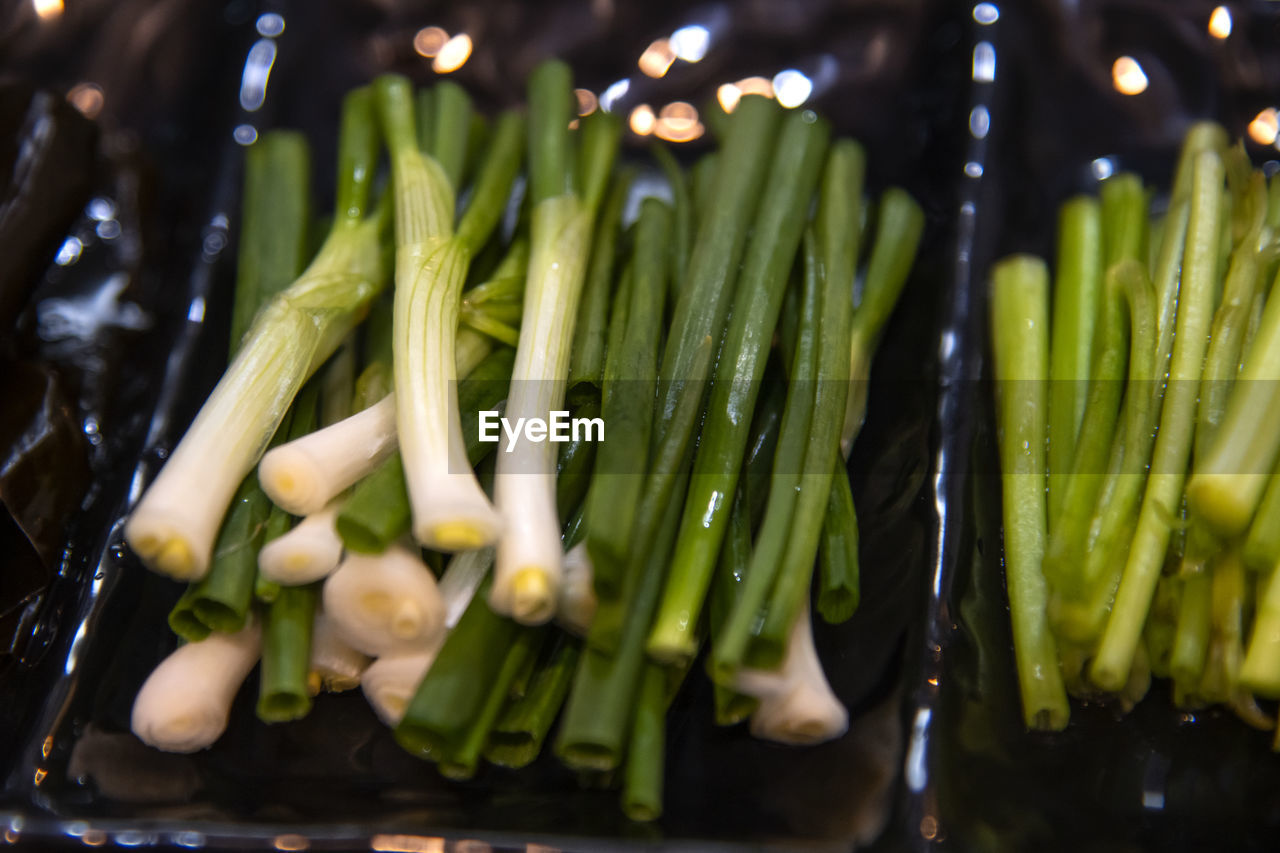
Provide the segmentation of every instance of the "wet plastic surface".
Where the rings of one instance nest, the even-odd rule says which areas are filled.
[[[6,773],[0,807],[15,837],[153,844],[270,845],[281,835],[302,835],[313,848],[364,846],[378,833],[487,838],[496,843],[594,850],[611,843],[767,843],[783,849],[842,848],[880,836],[892,847],[904,839],[896,817],[907,711],[922,625],[922,586],[936,560],[932,548],[945,508],[932,498],[932,458],[945,427],[935,419],[938,359],[956,236],[957,190],[967,137],[969,10],[938,4],[718,4],[686,10],[679,4],[547,4],[536,11],[493,2],[413,9],[348,1],[317,15],[302,4],[263,6],[234,2],[165,7],[160,28],[123,69],[53,64],[49,57],[69,49],[45,34],[10,64],[68,89],[84,75],[102,74],[102,123],[134,141],[158,189],[139,215],[144,245],[128,301],[148,319],[118,374],[95,381],[81,415],[103,414],[94,488],[78,520],[19,671],[0,683],[0,751]],[[144,571],[123,547],[118,522],[188,423],[224,360],[240,152],[233,129],[299,126],[312,134],[323,210],[340,92],[390,67],[426,81],[429,65],[411,52],[413,33],[427,23],[476,32],[475,53],[457,76],[484,110],[523,100],[522,78],[537,60],[552,53],[570,60],[579,84],[599,93],[621,78],[633,86],[614,108],[681,99],[704,104],[720,82],[797,66],[816,80],[812,106],[868,146],[870,191],[900,181],[922,202],[929,219],[925,247],[874,368],[868,420],[850,463],[863,531],[863,606],[849,624],[818,631],[829,679],[853,715],[849,734],[833,745],[793,750],[752,741],[743,728],[714,728],[706,679],[691,678],[670,716],[666,814],[656,826],[632,825],[621,816],[615,790],[585,790],[549,756],[518,774],[487,767],[471,783],[452,783],[401,751],[358,696],[323,696],[307,720],[270,727],[253,718],[253,687],[241,693],[227,733],[210,751],[190,757],[146,750],[128,731],[128,711],[141,680],[174,642],[163,619],[180,586]],[[700,63],[679,63],[660,81],[637,74],[634,61],[648,42],[687,24],[703,24],[712,34],[711,49]],[[249,114],[236,102],[246,55],[264,39],[277,49],[263,107]],[[131,4],[99,13],[98,40],[129,36],[117,17],[140,10]],[[260,36],[254,26],[264,12],[281,13],[287,25],[279,37]],[[150,74],[166,79],[151,105],[137,93]],[[68,10],[67,37],[90,31]],[[85,256],[84,269],[107,271],[106,260]],[[84,55],[102,56],[107,47],[93,40]]]

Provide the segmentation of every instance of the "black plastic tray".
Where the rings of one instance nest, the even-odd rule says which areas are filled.
[[[69,534],[68,550],[19,671],[0,683],[0,826],[19,839],[80,844],[345,848],[467,837],[516,848],[533,841],[567,850],[652,843],[670,849],[729,845],[845,849],[878,837],[890,848],[904,843],[900,779],[924,624],[923,585],[939,565],[935,542],[946,532],[933,461],[953,426],[938,411],[938,371],[955,369],[956,357],[954,260],[973,215],[957,217],[964,166],[982,155],[968,150],[970,8],[946,3],[722,3],[689,9],[678,3],[418,4],[255,4],[236,0],[163,7],[140,4],[67,13],[63,41],[51,30],[6,61],[6,68],[66,89],[90,73],[111,74],[102,121],[138,140],[144,169],[156,182],[137,226],[146,249],[134,298],[154,324],[131,342],[116,395],[96,415],[106,435],[95,456],[99,480]],[[585,791],[550,758],[516,774],[488,767],[468,784],[446,783],[431,767],[402,753],[357,695],[322,697],[307,720],[268,728],[252,717],[252,688],[240,695],[227,733],[210,751],[189,757],[148,751],[127,732],[132,697],[150,669],[173,643],[163,620],[180,587],[144,571],[123,547],[118,523],[215,382],[225,351],[238,189],[236,126],[304,128],[318,140],[331,139],[341,92],[391,67],[424,81],[431,73],[410,48],[413,32],[428,23],[477,33],[475,54],[457,76],[487,109],[523,99],[523,76],[543,55],[562,55],[593,92],[628,77],[633,88],[620,105],[712,98],[718,83],[793,66],[817,70],[830,55],[837,74],[811,104],[868,146],[871,191],[901,182],[922,202],[929,217],[924,248],[873,372],[868,421],[850,464],[863,530],[863,608],[848,625],[818,632],[829,679],[852,713],[850,733],[836,743],[805,750],[775,747],[711,725],[706,679],[694,677],[671,711],[665,816],[653,827],[627,823],[612,791]],[[645,45],[687,23],[704,23],[714,32],[711,53],[698,64],[679,64],[660,82],[640,76],[633,64]],[[236,103],[242,65],[265,11],[285,17],[264,107],[250,115]],[[320,141],[313,152],[320,184],[327,182],[333,143]],[[114,47],[123,51],[120,69],[100,60]]]
[[[1022,725],[1002,567],[1000,488],[985,343],[987,270],[993,259],[1020,250],[1052,258],[1057,206],[1075,192],[1096,190],[1097,181],[1111,172],[1137,171],[1151,187],[1167,185],[1184,132],[1192,120],[1214,118],[1240,137],[1256,114],[1280,101],[1280,18],[1273,3],[1229,4],[1233,33],[1225,40],[1210,35],[1207,25],[1214,3],[1110,2],[999,4],[999,18],[982,29],[995,79],[975,86],[975,104],[988,108],[990,155],[968,198],[977,210],[970,275],[957,274],[961,363],[953,369],[957,384],[943,395],[958,415],[943,441],[947,507],[942,566],[930,595],[929,637],[905,773],[909,802],[903,825],[917,847],[990,851],[1272,850],[1280,823],[1280,767],[1267,734],[1252,730],[1223,709],[1187,714],[1173,707],[1166,684],[1156,681],[1145,700],[1124,718],[1115,707],[1072,705],[1071,723],[1062,734],[1027,734]],[[1112,87],[1112,62],[1125,54],[1138,60],[1149,80],[1146,92],[1127,97]],[[1249,141],[1247,150],[1257,163],[1280,167],[1276,150]]]

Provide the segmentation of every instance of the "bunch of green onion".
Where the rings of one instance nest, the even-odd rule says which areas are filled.
[[[471,777],[483,760],[514,768],[533,762],[546,742],[569,767],[618,775],[628,816],[646,821],[660,815],[666,710],[704,645],[720,724],[749,720],[752,734],[786,743],[817,743],[843,734],[849,717],[825,679],[812,639],[811,610],[830,623],[850,619],[859,602],[857,528],[845,457],[863,418],[871,356],[913,265],[924,214],[903,190],[885,191],[872,218],[863,203],[864,152],[813,114],[747,95],[723,121],[722,144],[686,171],[665,148],[652,152],[665,181],[636,181],[640,166],[617,164],[622,128],[617,116],[598,111],[575,121],[569,68],[552,60],[530,75],[527,113],[481,119],[463,90],[449,81],[415,94],[406,79],[388,75],[347,97],[340,134],[337,207],[331,236],[310,261],[307,143],[295,133],[268,132],[248,150],[231,368],[125,526],[128,542],[149,567],[191,582],[169,617],[185,642],[144,685],[134,711],[134,732],[160,749],[199,750],[218,738],[237,687],[261,658],[257,715],[271,723],[305,716],[317,692],[360,687],[401,744],[451,777]],[[480,440],[480,413],[544,420],[560,409],[605,424],[603,440],[587,431],[565,443]],[[366,218],[382,147],[391,167],[375,215]],[[193,481],[194,459],[235,465]],[[320,332],[301,336],[302,319]]]
[[[1057,730],[1068,722],[1068,697],[1115,697],[1126,710],[1145,695],[1153,676],[1171,678],[1174,703],[1187,710],[1222,703],[1258,729],[1275,726],[1255,697],[1280,698],[1280,440],[1280,300],[1275,285],[1280,258],[1280,180],[1252,168],[1241,144],[1230,148],[1224,129],[1204,122],[1187,133],[1167,203],[1157,207],[1138,176],[1121,172],[1103,182],[1098,199],[1081,195],[1062,205],[1053,292],[1047,265],[1036,256],[1014,256],[998,263],[992,274],[991,328],[1004,509],[1005,565],[1024,718],[1029,728]]]

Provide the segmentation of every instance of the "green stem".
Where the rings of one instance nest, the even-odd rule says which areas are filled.
[[[1223,165],[1216,152],[1204,152],[1196,158],[1187,243],[1183,262],[1176,331],[1168,388],[1163,401],[1159,431],[1140,513],[1112,612],[1090,671],[1092,681],[1105,690],[1118,690],[1125,684],[1159,574],[1170,533],[1170,521],[1177,515],[1190,451],[1199,383],[1208,337],[1217,268],[1217,243],[1221,220]]]
[[[819,553],[819,582],[816,603],[816,610],[828,624],[839,624],[850,619],[860,603],[859,530],[848,473],[842,457],[836,460],[833,480],[823,525]]]
[[[645,822],[657,820],[662,815],[666,738],[665,720],[667,704],[666,673],[662,666],[649,662],[645,667],[637,700],[628,749],[628,758],[625,769],[622,803],[624,812],[631,820]]]
[[[1084,569],[1091,525],[1099,494],[1106,482],[1120,419],[1121,394],[1125,386],[1125,367],[1128,360],[1133,381],[1129,386],[1131,395],[1146,395],[1150,379],[1150,363],[1155,341],[1153,296],[1142,265],[1131,259],[1112,266],[1106,273],[1091,379],[1086,383],[1088,394],[1086,409],[1068,476],[1060,482],[1060,512],[1050,529],[1050,536],[1044,562],[1044,575],[1055,595],[1078,600],[1086,587]],[[1050,385],[1051,405],[1057,385]]]
[[[339,513],[336,523],[337,530],[347,549],[361,553],[379,553],[408,533],[411,525],[411,512],[402,458],[396,451],[357,484]],[[494,444],[479,441],[478,418],[480,411],[498,410],[507,393],[515,354],[508,348],[500,348],[488,355],[458,386],[457,398],[468,460],[472,467],[493,450]]]
[[[1067,201],[1059,212],[1058,249],[1052,315],[1049,414],[1050,421],[1048,506],[1051,534],[1055,531],[1069,481],[1066,473],[1071,472],[1089,394],[1094,337],[1102,288],[1102,257],[1101,210],[1097,200],[1082,196]]]
[[[866,271],[863,292],[852,318],[850,332],[850,385],[841,440],[841,452],[847,458],[864,419],[871,360],[881,334],[897,302],[914,263],[923,234],[925,221],[922,209],[903,189],[892,187],[881,196],[876,224],[876,233]]]
[[[572,74],[567,64],[550,59],[539,64],[531,74],[528,82],[529,148],[529,177],[528,196],[531,206],[535,207],[543,201],[562,195],[570,189],[570,176],[567,126],[572,117]]]
[[[1202,675],[1208,650],[1211,625],[1211,605],[1212,575],[1206,565],[1197,565],[1184,570],[1182,580],[1183,585],[1170,664],[1171,675],[1178,682],[1185,685],[1194,685],[1198,683]]]
[[[656,199],[644,200],[636,230],[629,298],[624,310],[614,312],[623,331],[617,346],[610,349],[602,385],[602,414],[608,430],[604,443],[599,444],[587,518],[598,520],[588,526],[587,542],[594,570],[594,586],[600,598],[617,598],[631,544],[636,509],[641,497],[651,437],[654,399],[669,269],[665,258],[671,235],[670,208]]]
[[[1047,531],[1045,487],[1045,438],[1047,433],[1048,317],[1048,272],[1041,260],[1029,256],[1015,256],[1000,262],[993,270],[990,321],[1002,482],[1006,580],[1024,719],[1028,729],[1059,730],[1066,725],[1069,712],[1055,641],[1046,621],[1047,588],[1041,569]]]
[[[754,240],[749,244],[717,367],[671,571],[648,647],[649,654],[664,662],[680,662],[692,656],[696,644],[693,638],[720,550],[770,344],[814,189],[817,185],[828,144],[829,126],[793,112],[784,120],[754,226],[754,234],[771,236],[769,240]]]
[[[697,376],[691,372],[697,351],[708,337],[718,345],[734,293],[737,272],[747,240],[747,233],[765,180],[781,111],[773,101],[755,96],[744,97],[729,120],[733,131],[725,140],[711,193],[711,214],[701,219],[685,282],[676,303],[659,373],[659,401],[654,444],[664,441],[670,421],[680,402],[678,388],[690,379],[700,388],[705,375]]]
[[[536,758],[567,696],[581,652],[581,643],[559,630],[547,645],[547,652],[539,663],[523,696],[507,705],[494,727],[484,754],[489,761],[500,766],[515,768],[527,766]]]
[[[609,187],[595,229],[571,352],[568,385],[571,395],[583,383],[599,389],[605,357],[610,304],[619,302],[612,292],[615,282],[615,269],[622,214],[635,174],[634,169],[622,169],[614,178]]]
[[[482,161],[479,173],[472,187],[471,197],[456,230],[455,238],[463,244],[471,255],[475,255],[489,238],[503,214],[524,154],[524,121],[518,113],[504,112],[497,120],[493,137]]]
[[[674,219],[669,252],[671,263],[671,274],[668,280],[671,303],[676,301],[685,279],[693,237],[694,217],[689,182],[685,172],[667,146],[656,143],[651,149],[672,191]]]
[[[819,311],[817,384],[808,446],[789,538],[763,625],[749,649],[747,660],[752,667],[773,669],[782,665],[793,624],[807,601],[827,507],[832,493],[833,470],[843,458],[839,452],[838,439],[846,411],[848,334],[849,312],[846,287],[831,274],[837,266],[827,262]],[[845,221],[851,231],[855,227],[856,217]],[[852,270],[852,257],[846,269]]]
[[[467,143],[471,125],[472,104],[470,98],[461,86],[451,80],[443,80],[435,86],[432,97],[433,117],[430,123],[431,141],[426,151],[437,161],[448,180],[456,198],[462,189],[461,181],[467,153]]]
[[[1280,563],[1280,474],[1273,472],[1270,476],[1261,502],[1248,530],[1243,547],[1243,556],[1246,566],[1258,572],[1269,572]]]
[[[1125,259],[1144,260],[1147,222],[1147,203],[1141,179],[1133,173],[1118,173],[1103,182],[1101,188],[1101,225],[1103,244],[1104,270]]]
[[[454,746],[445,752],[437,762],[442,775],[451,779],[469,779],[475,774],[481,755],[489,740],[492,730],[509,698],[514,684],[523,670],[532,664],[546,636],[546,629],[526,629],[519,632],[501,665],[474,719],[466,731]]]
[[[398,743],[411,754],[442,763],[448,761],[467,736],[491,695],[491,690],[501,674],[511,651],[522,635],[530,630],[494,613],[487,604],[490,581],[486,579],[457,623],[451,630],[426,676],[419,686],[394,734]]]
[[[654,539],[652,548],[645,551],[644,564],[630,601],[615,654],[607,654],[595,648],[588,648],[581,655],[554,750],[561,760],[574,769],[613,770],[621,764],[634,708],[641,672],[645,664],[644,639],[653,614],[666,572],[667,555],[674,539],[679,520],[680,502],[668,500],[661,505],[662,517]],[[688,478],[686,474],[676,476],[678,486]],[[650,476],[651,486],[658,477]]]
[[[257,715],[264,722],[282,722],[301,718],[309,712],[312,703],[308,685],[311,655],[311,643],[319,585],[313,585],[282,587],[274,601],[266,608],[264,616],[260,681]]]
[[[1240,681],[1248,690],[1268,698],[1280,698],[1280,571],[1271,569],[1262,595],[1259,599],[1247,652],[1240,673]]]
[[[1236,382],[1230,391],[1220,427],[1204,456],[1203,463],[1187,485],[1187,493],[1193,513],[1203,519],[1216,532],[1225,537],[1240,535],[1246,530],[1257,509],[1280,451],[1280,432],[1272,427],[1280,421],[1280,304],[1279,291],[1273,283],[1258,331]]]
[[[632,541],[645,544],[632,549],[623,575],[620,595],[602,601],[588,635],[588,646],[612,655],[617,652],[628,627],[635,623],[634,614],[638,598],[655,572],[664,576],[668,570],[668,553],[674,541],[664,539],[663,527],[673,512],[678,516],[683,503],[678,497],[683,495],[689,479],[687,466],[692,453],[694,427],[702,410],[706,381],[690,380],[680,394],[680,403],[671,420],[671,432],[657,448],[637,511]],[[712,341],[707,337],[697,353],[692,367],[704,377],[713,357]],[[653,592],[655,603],[661,592],[660,588]],[[653,569],[654,561],[658,561],[659,569]],[[648,615],[643,630],[648,630]]]
[[[709,628],[712,636],[718,636],[740,596],[751,556],[751,516],[746,482],[741,482],[735,495],[727,531],[713,583],[709,608]],[[759,703],[755,697],[740,693],[725,685],[713,682],[713,694],[716,724],[724,726],[733,725],[747,719],[755,710]]]
[[[821,308],[821,277],[814,257],[808,256],[804,265],[803,294],[793,366],[772,473],[768,502],[741,593],[725,625],[713,641],[711,673],[715,683],[730,685],[742,666],[754,633],[759,630],[767,603],[787,547],[808,444],[814,405],[819,343],[819,315]]]

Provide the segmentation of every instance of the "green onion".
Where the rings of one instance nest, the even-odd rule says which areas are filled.
[[[753,240],[749,245],[712,388],[671,571],[648,647],[648,654],[663,662],[683,662],[692,656],[696,644],[693,637],[714,570],[724,533],[768,352],[790,270],[827,149],[830,128],[807,112],[793,112],[784,120],[753,230],[770,238]]]
[[[568,692],[581,651],[580,643],[562,632],[555,632],[534,672],[527,689],[522,696],[509,702],[493,728],[484,755],[491,762],[500,766],[517,768],[527,766],[537,757]]]
[[[396,205],[396,295],[394,336],[397,432],[413,515],[413,534],[420,543],[437,550],[450,551],[474,548],[494,541],[501,523],[465,458],[465,449],[456,399],[455,351],[460,296],[470,259],[495,226],[517,170],[523,125],[515,118],[502,122],[464,218],[453,234],[453,191],[450,179],[434,159],[419,152],[413,134],[413,107],[408,83],[402,78],[384,75],[377,83],[378,102],[392,159]],[[438,87],[436,94],[437,119],[447,94]],[[444,129],[436,126],[437,141]]]
[[[309,687],[312,636],[318,592],[316,585],[282,587],[277,598],[265,611],[263,626],[263,648],[257,716],[265,722],[281,722],[301,718],[309,712],[312,703]]]
[[[818,357],[822,278],[815,252],[806,250],[801,308],[790,379],[765,512],[740,594],[723,628],[713,639],[711,670],[713,681],[726,686],[734,685],[755,634],[763,624],[769,598],[788,543],[810,432],[814,404]]]
[[[1187,495],[1192,511],[1222,536],[1234,536],[1244,533],[1261,502],[1268,478],[1280,452],[1280,432],[1271,427],[1280,421],[1280,343],[1280,300],[1273,282],[1259,330],[1227,399],[1221,425],[1208,447],[1202,463],[1187,485]]]
[[[380,553],[411,529],[411,512],[402,460],[399,452],[394,452],[359,483],[337,516],[336,527],[347,549],[361,553]],[[457,395],[469,466],[492,450],[493,445],[479,442],[478,412],[498,409],[506,394],[514,355],[510,349],[502,348],[491,353],[460,382]]]
[[[1059,216],[1057,261],[1053,301],[1050,368],[1048,475],[1050,533],[1054,532],[1063,504],[1073,460],[1091,386],[1089,382],[1094,337],[1102,285],[1102,257],[1101,208],[1096,200],[1084,196],[1071,199],[1062,206]]]
[[[1045,546],[1047,527],[1044,456],[1047,427],[1046,381],[1048,373],[1048,273],[1041,260],[1027,256],[1015,256],[996,265],[992,275],[991,314],[997,418],[1003,493],[1006,580],[1013,628],[1014,645],[1025,724],[1032,729],[1055,730],[1065,727],[1069,713],[1054,640],[1045,618],[1047,590],[1040,568]]]
[[[501,674],[511,649],[528,629],[498,615],[490,609],[483,594],[477,594],[449,634],[410,702],[403,718],[395,730],[396,740],[411,754],[438,761],[447,761],[466,736],[489,697],[491,689]],[[487,580],[481,590],[488,586]]]
[[[852,617],[860,602],[859,533],[855,507],[848,475],[841,457],[837,462],[822,528],[819,555],[819,582],[816,603],[816,610],[827,624],[840,624]]]
[[[630,547],[636,507],[640,500],[651,436],[653,406],[669,268],[664,258],[671,239],[670,211],[664,203],[650,198],[643,201],[637,225],[628,303],[614,313],[623,332],[617,345],[610,350],[602,384],[602,416],[609,430],[606,439],[598,448],[594,475],[589,495],[587,544],[595,570],[594,583],[598,594],[609,599],[617,596]]]
[[[663,779],[666,745],[667,673],[663,667],[649,662],[645,667],[636,703],[625,770],[622,801],[624,813],[632,820],[646,822],[657,820],[662,815],[663,797]]]
[[[1200,374],[1207,344],[1217,262],[1217,239],[1221,227],[1223,167],[1221,159],[1215,152],[1202,152],[1195,160],[1189,228],[1183,264],[1172,364],[1144,499],[1111,615],[1089,673],[1092,681],[1105,690],[1119,690],[1126,682],[1169,538],[1171,522],[1180,502],[1193,431]]]
[[[864,420],[871,361],[880,337],[913,267],[924,229],[924,213],[918,204],[902,188],[890,187],[881,197],[876,224],[876,234],[866,269],[864,291],[851,320],[850,385],[841,442],[841,453],[848,459],[855,438]]]
[[[854,270],[860,189],[865,156],[854,143],[840,143],[828,161],[814,231],[808,236],[812,243],[805,252],[818,253],[822,265],[818,354],[815,398],[810,430],[812,436],[806,452],[789,538],[764,623],[748,652],[752,665],[770,668],[781,665],[793,623],[806,601],[833,488],[833,476],[847,481],[838,439],[846,416],[850,361],[844,357],[851,349],[851,306],[848,293]]]
[[[270,301],[257,316],[238,353],[160,473],[130,515],[125,528],[126,541],[149,567],[177,578],[198,580],[207,573],[216,530],[241,480],[251,470],[275,432],[298,388],[346,337],[385,282],[379,236],[383,217],[364,219],[378,146],[370,92],[358,89],[345,100],[339,158],[338,206],[332,229],[314,260],[296,281]]]
[[[522,325],[506,415],[509,420],[546,418],[563,403],[574,325],[589,256],[592,227],[605,176],[611,171],[620,127],[615,124],[600,125],[599,134],[584,141],[581,185],[587,189],[583,198],[569,190],[569,143],[567,125],[571,111],[570,72],[565,64],[548,60],[534,71],[530,80],[529,184],[532,207],[531,250]],[[559,520],[555,504],[553,444],[523,440],[498,457],[493,490],[504,528],[498,546],[492,597],[495,608],[523,623],[536,624],[550,619],[557,599],[562,557]]]

